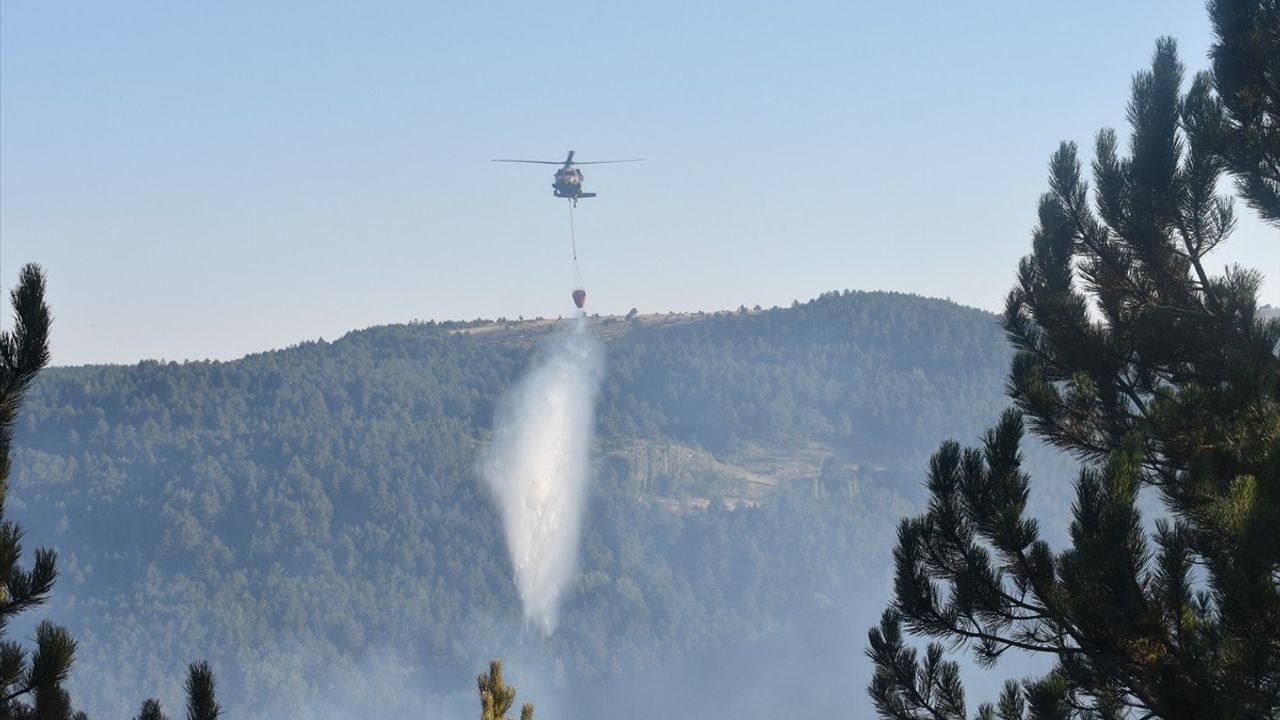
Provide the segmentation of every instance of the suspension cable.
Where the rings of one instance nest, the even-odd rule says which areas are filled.
[[[574,202],[571,198],[569,201],[569,210],[571,233],[571,239],[572,257],[575,262],[577,261],[576,248],[576,234],[574,218]]]

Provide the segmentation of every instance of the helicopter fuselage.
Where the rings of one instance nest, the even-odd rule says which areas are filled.
[[[554,197],[568,199],[575,204],[580,199],[596,197],[595,193],[582,192],[583,174],[574,161],[574,151],[570,150],[563,161],[532,160],[522,159],[493,159],[492,162],[542,164],[547,165],[561,165],[556,171],[552,185]],[[585,162],[579,164],[606,164],[642,161],[643,157],[634,159],[593,161]]]
[[[557,169],[552,185],[554,196],[573,200],[595,197],[596,193],[586,193],[582,191],[583,174],[579,168],[568,166]]]

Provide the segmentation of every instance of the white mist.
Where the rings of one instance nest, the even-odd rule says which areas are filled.
[[[586,331],[584,318],[578,317],[569,328],[551,339],[527,375],[501,402],[497,414],[493,441],[484,458],[481,471],[499,510],[514,571],[514,579],[523,604],[525,621],[540,628],[548,636],[555,630],[561,600],[575,578],[588,472],[595,403],[603,368],[601,344]]]

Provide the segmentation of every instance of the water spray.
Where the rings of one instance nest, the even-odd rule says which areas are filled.
[[[577,575],[578,547],[588,478],[595,403],[602,374],[602,346],[586,331],[585,318],[580,316],[549,341],[527,375],[504,398],[497,413],[494,438],[483,459],[482,473],[499,510],[525,619],[549,637],[557,626],[560,604]]]

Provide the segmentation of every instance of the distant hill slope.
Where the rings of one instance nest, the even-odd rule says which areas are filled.
[[[427,694],[470,689],[479,661],[511,651],[521,616],[494,511],[473,470],[489,434],[495,406],[556,322],[427,323],[374,328],[232,361],[53,368],[40,377],[19,420],[11,509],[29,530],[28,545],[57,545],[65,568],[52,611],[81,641],[74,689],[96,716],[126,716],[150,693],[175,698],[180,671],[191,658],[208,657],[220,670],[234,717],[306,716],[295,700],[333,691],[333,668],[390,655],[402,685]],[[559,691],[770,637],[822,621],[859,667],[861,635],[882,608],[894,525],[918,497],[927,455],[946,437],[973,442],[1006,403],[1001,392],[1009,353],[992,315],[942,301],[897,294],[844,292],[785,309],[592,320],[608,349],[581,579],[556,636],[538,649],[542,681]]]

